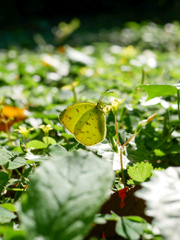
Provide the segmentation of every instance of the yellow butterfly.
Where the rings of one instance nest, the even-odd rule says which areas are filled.
[[[103,110],[102,102],[100,101],[105,94],[103,94],[103,95],[99,101],[95,104],[88,102],[86,102],[78,103],[68,107],[60,113],[59,118],[60,122],[73,134],[77,141],[86,146],[89,146],[94,145],[104,140],[106,135],[106,128],[105,113]],[[108,90],[107,89],[105,93],[107,93]],[[108,94],[111,93],[110,91]]]

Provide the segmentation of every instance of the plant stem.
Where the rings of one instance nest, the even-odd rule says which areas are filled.
[[[3,190],[12,191],[18,191],[20,192],[27,191],[21,188],[7,188]]]
[[[123,144],[122,148],[124,148],[132,139],[134,137],[138,134],[136,133],[135,133],[126,141],[127,142]]]
[[[15,170],[18,174],[19,175],[27,181],[29,182],[29,179],[28,179],[21,174],[16,168]]]
[[[179,88],[177,91],[177,98],[178,110],[179,122],[180,120],[180,99]]]
[[[36,166],[34,162],[33,165],[34,169],[36,169]]]
[[[72,84],[72,89],[74,96],[74,102],[77,103],[77,96],[75,90],[74,84],[72,82],[71,86]]]
[[[124,175],[123,162],[123,155],[122,148],[120,148],[120,161],[121,169],[122,181],[124,185],[124,189],[126,186],[126,184]]]
[[[116,174],[118,178],[119,182],[123,184],[123,182],[121,180],[117,171],[115,171]]]
[[[117,122],[117,118],[115,114],[115,124],[116,134],[117,138],[118,146],[121,146],[119,139],[118,131]]]

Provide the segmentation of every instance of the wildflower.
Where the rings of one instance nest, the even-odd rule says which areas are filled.
[[[117,115],[119,106],[125,99],[125,98],[121,100],[119,99],[113,99],[115,100],[111,103],[112,107],[112,111],[115,116]]]
[[[23,138],[26,140],[28,135],[31,130],[34,130],[34,128],[25,129],[27,128],[25,127],[19,126],[19,129],[15,129],[14,131],[16,131],[22,134]]]
[[[53,129],[51,125],[49,123],[48,125],[44,126],[46,125],[40,125],[39,128],[41,128],[44,132],[45,136],[48,136],[49,135],[49,131]]]

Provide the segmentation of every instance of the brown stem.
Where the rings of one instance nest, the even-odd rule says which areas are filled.
[[[123,163],[123,153],[121,148],[120,150],[120,161],[121,169],[122,181],[124,185],[125,188],[126,186],[125,177],[124,176]]]

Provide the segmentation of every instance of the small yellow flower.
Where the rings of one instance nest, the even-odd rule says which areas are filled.
[[[112,111],[115,116],[117,115],[119,106],[125,99],[125,98],[121,100],[119,99],[113,99],[115,100],[111,103],[112,107]]]
[[[49,131],[53,129],[51,125],[49,123],[48,125],[44,126],[46,125],[40,125],[39,128],[41,128],[44,132],[46,137],[47,136],[49,135]]]
[[[26,140],[29,132],[32,130],[34,130],[34,128],[25,129],[27,128],[25,127],[19,126],[19,129],[15,129],[14,131],[16,131],[22,134],[23,138]]]

